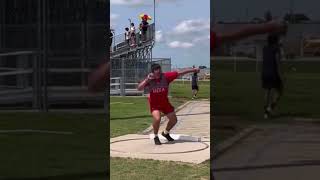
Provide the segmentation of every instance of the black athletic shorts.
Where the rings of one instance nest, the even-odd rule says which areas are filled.
[[[265,89],[277,89],[281,90],[283,87],[283,83],[280,77],[276,76],[274,77],[262,77],[262,88]]]
[[[192,90],[199,90],[199,89],[198,85],[192,85]]]

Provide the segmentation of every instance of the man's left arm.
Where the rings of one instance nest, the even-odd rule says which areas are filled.
[[[189,68],[191,69],[187,69],[180,71],[178,71],[178,76],[184,75],[190,73],[197,73],[201,70],[198,68]]]

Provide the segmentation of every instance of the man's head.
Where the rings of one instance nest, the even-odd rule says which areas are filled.
[[[272,35],[268,35],[268,44],[271,45],[278,45],[279,43],[279,36],[274,34],[270,34]]]
[[[127,31],[129,31],[129,28],[127,27],[124,29]]]
[[[161,66],[158,64],[152,64],[151,67],[151,71],[154,75],[156,79],[160,78],[162,71],[161,70]]]

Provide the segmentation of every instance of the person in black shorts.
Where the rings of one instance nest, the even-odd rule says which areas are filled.
[[[269,118],[272,112],[276,106],[282,94],[283,90],[283,82],[281,76],[280,66],[281,52],[279,41],[279,36],[277,35],[272,35],[272,34],[268,36],[268,43],[263,49],[263,54],[262,77],[262,86],[265,91],[265,97],[264,114],[264,118]]]
[[[197,96],[198,90],[199,92],[198,81],[198,74],[196,71],[192,76],[192,84],[191,82],[192,86],[192,99],[195,99]],[[195,68],[195,66],[192,67]]]

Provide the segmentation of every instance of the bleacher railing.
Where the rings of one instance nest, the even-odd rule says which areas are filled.
[[[116,35],[112,37],[112,48],[111,52],[113,53],[120,50],[126,49],[130,49],[130,45],[135,44],[137,45],[132,48],[145,44],[143,43],[151,43],[154,41],[155,37],[155,24],[150,24],[144,36],[141,31],[141,34],[140,31],[137,27],[135,35],[135,39],[129,38],[129,44],[126,40],[126,38],[125,33],[123,33]]]
[[[138,83],[145,78],[150,71],[151,65],[153,63],[157,63],[161,65],[163,72],[171,71],[171,58],[156,58],[150,59],[128,58],[111,58],[111,69],[110,76],[111,74],[110,89],[110,95],[119,95],[123,96],[132,95],[143,95],[145,92],[137,90]]]
[[[42,97],[43,88],[41,88],[41,83],[44,71],[42,71],[40,59],[40,52],[34,51],[20,51],[14,52],[0,53],[0,100],[2,105],[8,102],[8,106],[13,105],[17,106],[26,104],[31,103],[32,108],[36,109],[40,109],[42,102]]]

